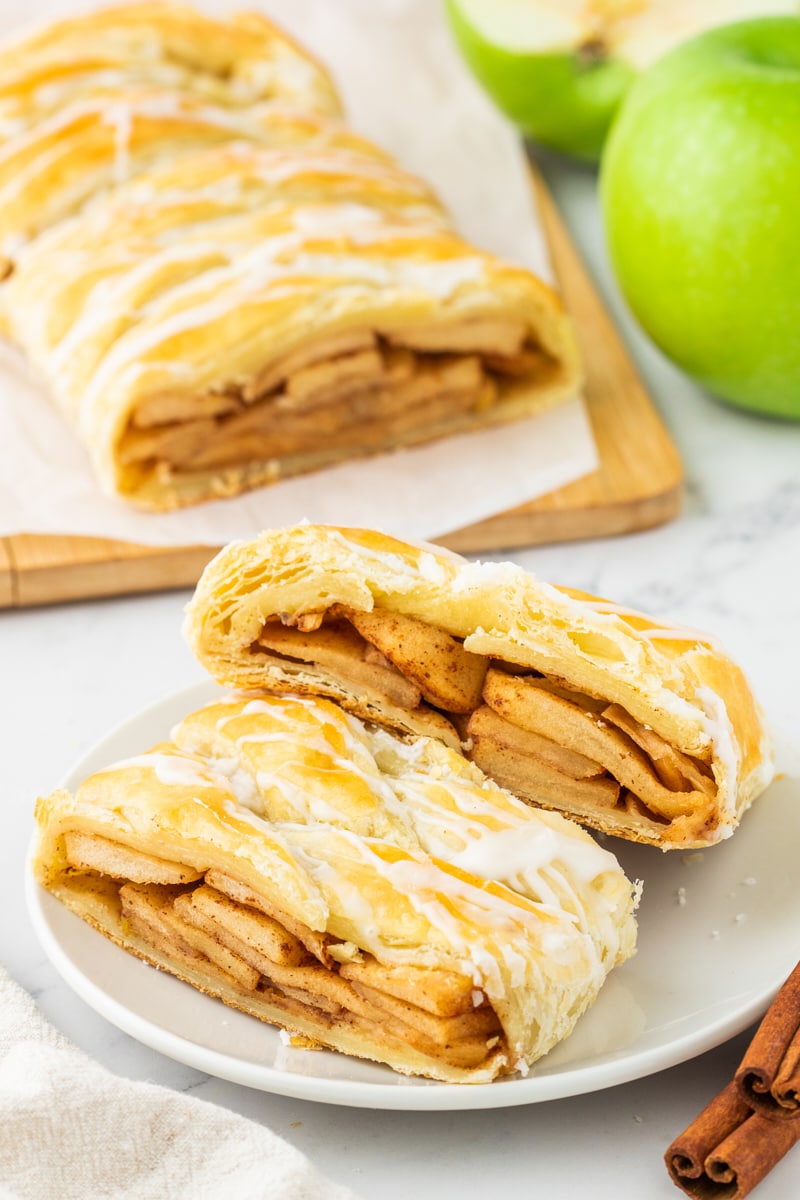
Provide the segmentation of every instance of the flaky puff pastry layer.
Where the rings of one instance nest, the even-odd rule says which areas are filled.
[[[378,532],[307,525],[264,532],[256,541],[230,544],[207,566],[188,607],[185,630],[190,647],[212,676],[226,686],[328,695],[355,712],[397,729],[432,734],[473,756],[486,772],[532,803],[560,810],[591,827],[666,849],[711,845],[732,834],[745,810],[773,778],[771,741],[760,709],[743,674],[711,637],[573,590],[549,585],[511,563],[474,563],[433,547],[407,544]]]
[[[259,16],[217,21],[181,6],[143,4],[76,18],[19,42],[5,54],[10,69],[0,93],[0,246],[8,278],[0,293],[0,317],[86,445],[105,488],[149,509],[166,509],[226,495],[338,461],[529,415],[574,394],[580,375],[573,333],[554,293],[533,275],[481,252],[459,239],[430,189],[340,123],[337,95],[323,69]]]
[[[189,715],[172,733],[172,740],[89,777],[73,796],[61,790],[37,802],[38,840],[32,866],[40,884],[120,945],[233,1005],[323,1045],[439,1080],[483,1082],[528,1066],[569,1033],[611,969],[634,953],[636,892],[613,857],[576,825],[555,814],[536,812],[487,780],[473,764],[432,738],[403,739],[359,720],[324,698],[227,696]]]

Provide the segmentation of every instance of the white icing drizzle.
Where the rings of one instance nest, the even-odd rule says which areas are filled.
[[[223,803],[224,810],[237,820],[246,822],[260,833],[273,837],[278,833],[275,824],[265,819],[248,806],[239,807],[239,804],[235,804],[226,799]]]
[[[119,185],[127,181],[130,175],[130,148],[133,125],[133,114],[130,106],[123,101],[119,101],[108,104],[103,113],[102,120],[113,127],[114,135],[114,159],[113,172],[114,182]]]
[[[537,824],[520,824],[504,829],[486,832],[470,841],[462,852],[451,855],[449,861],[454,865],[480,878],[505,880],[523,874],[535,874],[558,860],[566,866],[570,874],[583,883],[588,883],[607,870],[617,870],[618,864],[613,855],[592,842],[559,834],[551,828]]]
[[[237,758],[222,758],[216,757],[211,760],[214,772],[224,778],[240,805],[256,813],[261,811],[262,804],[257,781],[251,774],[242,768]]]
[[[142,767],[152,769],[160,782],[167,786],[198,788],[220,787],[220,781],[210,769],[208,765],[193,758],[163,753],[153,752],[130,758],[117,762],[97,774],[133,767]]]
[[[736,809],[736,799],[741,758],[728,712],[721,696],[707,686],[696,687],[695,696],[702,708],[703,718],[703,727],[710,739],[714,752],[714,756],[721,768],[722,779],[717,774],[718,796],[724,812],[728,817],[734,817]]]
[[[359,926],[365,945],[373,945],[380,939],[380,933],[376,922],[375,913],[367,897],[340,872],[328,862],[310,857],[306,850],[303,860],[307,870],[317,884],[334,892],[337,897],[340,911]]]
[[[284,776],[274,772],[259,771],[256,775],[256,780],[261,797],[262,812],[265,808],[264,799],[273,788],[278,791],[292,810],[292,820],[297,821],[306,820],[310,823],[328,823],[334,825],[340,824],[342,820],[342,811],[307,789],[299,787]],[[291,767],[291,760],[286,765]]]
[[[390,569],[398,576],[405,579],[407,589],[420,579],[428,580],[432,582],[443,582],[451,577],[445,574],[446,569],[442,563],[437,562],[429,547],[422,543],[407,543],[418,549],[424,549],[426,553],[420,556],[418,563],[392,551],[385,551],[354,541],[347,537],[346,533],[331,527],[326,530],[326,536],[351,554],[361,559],[373,560]],[[399,578],[392,580],[392,586],[400,591],[403,586]],[[462,560],[455,558],[457,564]],[[442,552],[443,557],[447,557],[446,553]]]
[[[256,730],[237,736],[236,745],[286,740],[296,736],[296,723],[292,710],[298,706],[314,718],[318,731],[312,743],[305,737],[302,743],[328,756],[332,756],[333,748],[323,733],[325,725],[333,726],[344,741],[349,753],[356,754],[366,751],[366,736],[363,725],[344,711],[333,704],[308,697],[292,696],[290,701],[284,703],[279,697],[268,701],[250,700],[241,707],[241,701],[236,698],[226,702],[234,705],[238,710],[227,716],[219,718],[216,723],[217,730],[223,732],[229,723],[243,716],[266,715],[286,728],[285,734],[274,730]],[[351,765],[345,761],[344,766]]]
[[[448,577],[446,569],[440,561],[431,553],[422,553],[420,557],[418,566],[420,575],[430,582],[441,584],[446,583]]]
[[[6,172],[6,178],[0,191],[0,203],[5,206],[19,199],[29,185],[37,182],[39,176],[61,160],[67,160],[72,152],[69,143],[65,140],[48,146],[24,166],[15,165],[13,173]],[[10,157],[7,146],[16,144],[12,142],[0,147],[0,166],[4,166],[3,156]]]
[[[70,360],[74,357],[79,363],[86,352],[86,345],[96,338],[99,332],[107,326],[112,335],[119,324],[121,292],[133,294],[151,278],[156,278],[168,264],[198,264],[198,268],[213,254],[217,256],[224,252],[217,246],[194,243],[173,245],[133,265],[121,263],[122,271],[99,280],[91,289],[83,304],[80,314],[59,342],[50,348],[50,367],[58,375],[69,370]],[[102,352],[102,341],[98,349]]]
[[[482,588],[486,586],[495,587],[513,583],[526,575],[521,568],[510,562],[476,562],[464,564],[450,586],[455,593],[461,593],[476,588]]]

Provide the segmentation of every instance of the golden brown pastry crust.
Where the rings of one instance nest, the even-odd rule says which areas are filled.
[[[554,814],[536,812],[493,784],[457,752],[428,737],[407,740],[364,724],[323,698],[225,696],[185,718],[168,742],[89,777],[73,796],[61,790],[37,803],[38,840],[32,865],[38,881],[83,918],[128,950],[236,1007],[331,1048],[386,1063],[400,1071],[455,1082],[483,1082],[528,1066],[571,1030],[613,966],[634,953],[636,892],[614,859],[577,826]]]
[[[554,293],[534,276],[460,241],[431,190],[339,122],[339,100],[325,71],[270,24],[254,14],[219,21],[178,5],[144,3],[62,21],[0,53],[7,86],[0,104],[0,249],[8,276],[0,292],[1,319],[88,448],[105,488],[150,509],[166,509],[229,494],[342,460],[525,416],[573,395],[580,377],[573,333]]]
[[[728,836],[773,775],[771,744],[762,714],[742,672],[710,637],[582,593],[545,584],[511,563],[473,563],[433,547],[410,545],[374,531],[300,525],[227,547],[207,566],[187,611],[186,636],[198,659],[223,685],[277,691],[289,689],[332,696],[352,710],[404,731],[428,709],[448,719],[485,770],[531,801],[556,808],[596,828],[667,849],[710,845]],[[381,669],[414,675],[412,659],[427,654],[441,676],[441,651],[415,644],[415,623],[451,638],[459,653],[483,658],[486,669],[479,703],[467,702],[473,716],[423,685],[419,705],[381,705]],[[365,634],[358,677],[335,657],[314,661],[314,639],[343,621]],[[363,613],[380,620],[383,642],[365,625]],[[406,622],[394,643],[391,622]],[[371,660],[375,671],[364,681]]]

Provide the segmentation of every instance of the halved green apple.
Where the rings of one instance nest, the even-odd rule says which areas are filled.
[[[800,0],[444,0],[454,35],[470,68],[493,100],[518,126],[526,136],[556,150],[591,161],[598,161],[613,116],[632,82],[668,50],[706,29],[749,17],[800,12]]]

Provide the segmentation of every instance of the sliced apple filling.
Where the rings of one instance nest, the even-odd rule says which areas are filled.
[[[377,608],[364,612],[336,605],[322,613],[268,620],[251,650],[265,656],[265,667],[275,664],[284,685],[330,695],[361,715],[412,733],[446,720],[449,745],[460,740],[468,756],[488,775],[519,796],[538,805],[566,811],[588,824],[669,838],[669,832],[702,834],[710,822],[717,787],[708,762],[684,753],[617,704],[575,690],[535,672],[466,651],[458,639],[415,618]]]
[[[518,322],[477,320],[456,325],[379,335],[365,329],[329,335],[267,367],[256,378],[200,394],[169,392],[146,397],[137,406],[119,444],[119,462],[126,467],[186,472],[282,459],[322,460],[347,454],[372,452],[434,436],[444,427],[498,405],[523,377],[543,379],[556,368],[553,360],[537,347],[525,344],[525,330]]]
[[[51,889],[87,920],[145,960],[250,1013],[283,1026],[320,1045],[329,1044],[325,1034],[335,1026],[337,1048],[342,1048],[340,1032],[349,1030],[364,1046],[387,1047],[412,1047],[424,1059],[437,1060],[453,1068],[474,1069],[503,1050],[504,1036],[495,1010],[471,978],[449,970],[383,964],[353,944],[305,927],[252,891],[248,885],[212,868],[203,874],[180,863],[167,861],[101,836],[80,831],[64,836],[66,867]]]
[[[482,769],[523,797],[554,808],[566,807],[590,822],[595,806],[620,810],[623,815],[663,824],[681,818],[706,819],[715,793],[715,784],[708,765],[679,751],[620,708],[533,676],[520,677],[497,669],[489,669],[483,690],[484,705],[473,713],[466,730],[473,741],[471,757]]]

